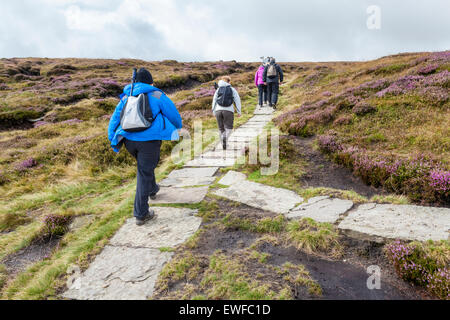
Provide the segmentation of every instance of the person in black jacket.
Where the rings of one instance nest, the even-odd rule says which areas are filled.
[[[269,106],[276,109],[276,105],[278,101],[279,88],[279,84],[284,81],[283,72],[280,66],[276,62],[275,58],[271,58],[270,62],[265,68],[263,75],[263,80],[267,87],[267,94],[268,98]]]

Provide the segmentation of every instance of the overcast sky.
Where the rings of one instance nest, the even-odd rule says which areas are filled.
[[[275,56],[280,61],[308,61],[367,60],[390,54],[414,51],[437,51],[450,49],[450,0],[308,0],[227,0],[33,0],[2,1],[0,25],[0,57],[71,57],[94,58],[136,58],[148,60],[176,59],[180,61],[202,61],[223,60],[256,61],[262,56]],[[380,9],[380,21],[380,29],[369,29],[366,24],[369,17],[378,17],[367,13],[367,7],[377,5]]]

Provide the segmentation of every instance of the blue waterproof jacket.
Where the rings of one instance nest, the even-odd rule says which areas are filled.
[[[140,132],[125,132],[120,125],[120,117],[122,110],[126,103],[131,90],[131,84],[127,85],[124,89],[121,99],[114,112],[109,122],[108,137],[112,147],[115,152],[119,152],[120,146],[120,142],[125,138],[129,140],[136,141],[167,140],[178,140],[179,136],[177,130],[182,128],[182,120],[180,115],[173,102],[166,96],[162,90],[147,84],[138,82],[134,84],[133,92],[133,96],[137,96],[142,93],[147,93],[154,120],[150,128]]]

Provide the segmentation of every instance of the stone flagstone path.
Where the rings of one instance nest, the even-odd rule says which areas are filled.
[[[128,219],[113,237],[105,248],[95,259],[88,268],[72,285],[62,296],[66,298],[84,300],[124,300],[129,299],[138,300],[147,299],[152,296],[157,278],[163,267],[171,258],[173,254],[166,249],[173,248],[184,242],[197,231],[201,223],[201,218],[195,216],[196,210],[168,207],[153,207],[156,213],[155,219],[140,227],[136,226],[134,218]],[[232,167],[242,155],[245,147],[261,133],[265,125],[271,120],[272,108],[255,109],[255,115],[242,127],[235,129],[231,136],[228,150],[222,150],[221,144],[207,150],[200,156],[188,162],[183,169],[172,171],[167,178],[160,182],[161,189],[156,200],[151,201],[152,204],[192,204],[201,202],[207,194],[209,186],[216,180],[214,176],[220,167]]]
[[[244,174],[229,170],[218,182],[226,187],[215,190],[216,195],[257,208],[285,215],[288,219],[312,218],[319,222],[327,222],[333,224],[351,236],[366,238],[377,241],[386,239],[425,240],[445,240],[449,239],[450,223],[450,209],[402,205],[380,204],[369,203],[357,206],[353,202],[324,196],[311,198],[305,203],[303,198],[292,191],[249,181]],[[195,216],[198,211],[184,208],[164,207],[153,207],[156,213],[155,219],[140,227],[136,226],[134,218],[128,219],[88,268],[62,296],[66,298],[83,300],[88,299],[149,299],[152,295],[157,278],[163,267],[171,258],[173,254],[168,249],[183,243],[197,231],[201,224],[201,218]],[[207,150],[200,156],[186,163],[183,169],[172,171],[167,178],[160,182],[161,190],[156,201],[151,201],[152,204],[173,204],[180,203],[189,204],[201,202],[207,194],[209,187],[216,179],[215,175],[220,167],[230,167],[243,158],[244,148],[259,135],[272,117],[273,110],[269,108],[257,108],[252,119],[232,132],[227,150],[223,151],[220,143]]]
[[[296,206],[296,203],[303,202],[303,199],[293,192],[283,189],[276,188],[246,180],[246,176],[240,172],[230,171],[218,182],[229,187],[214,191],[216,195],[244,203],[250,206],[283,214],[288,218],[311,218],[319,222],[326,222],[334,224],[343,231],[354,237],[377,241],[381,241],[387,238],[392,239],[415,240],[421,241],[430,240],[448,240],[450,233],[450,209],[407,205],[378,204],[370,203],[357,206],[350,200],[344,200],[323,196],[310,198],[307,202]]]

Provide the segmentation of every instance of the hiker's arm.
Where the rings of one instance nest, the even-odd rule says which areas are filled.
[[[278,65],[278,68],[280,76],[280,82],[283,82],[284,80],[284,76],[283,72],[280,65],[279,67]]]
[[[267,77],[267,73],[268,67],[266,67],[264,68],[263,77],[263,82],[266,83]]]
[[[114,136],[116,129],[120,123],[120,115],[122,111],[123,107],[123,101],[125,100],[121,100],[117,106],[110,120],[108,130],[108,137],[109,141],[113,141],[111,140],[115,137]]]
[[[258,70],[255,75],[255,86],[258,87]]]
[[[233,87],[233,95],[235,106],[239,115],[241,115],[241,102],[240,97],[237,91]]]
[[[177,129],[181,129],[182,127],[182,120],[180,115],[175,105],[170,98],[163,94],[161,97],[161,110],[163,114]]]
[[[212,107],[212,111],[214,115],[214,110],[217,102],[217,98],[218,90],[216,90],[216,91],[213,98]]]

